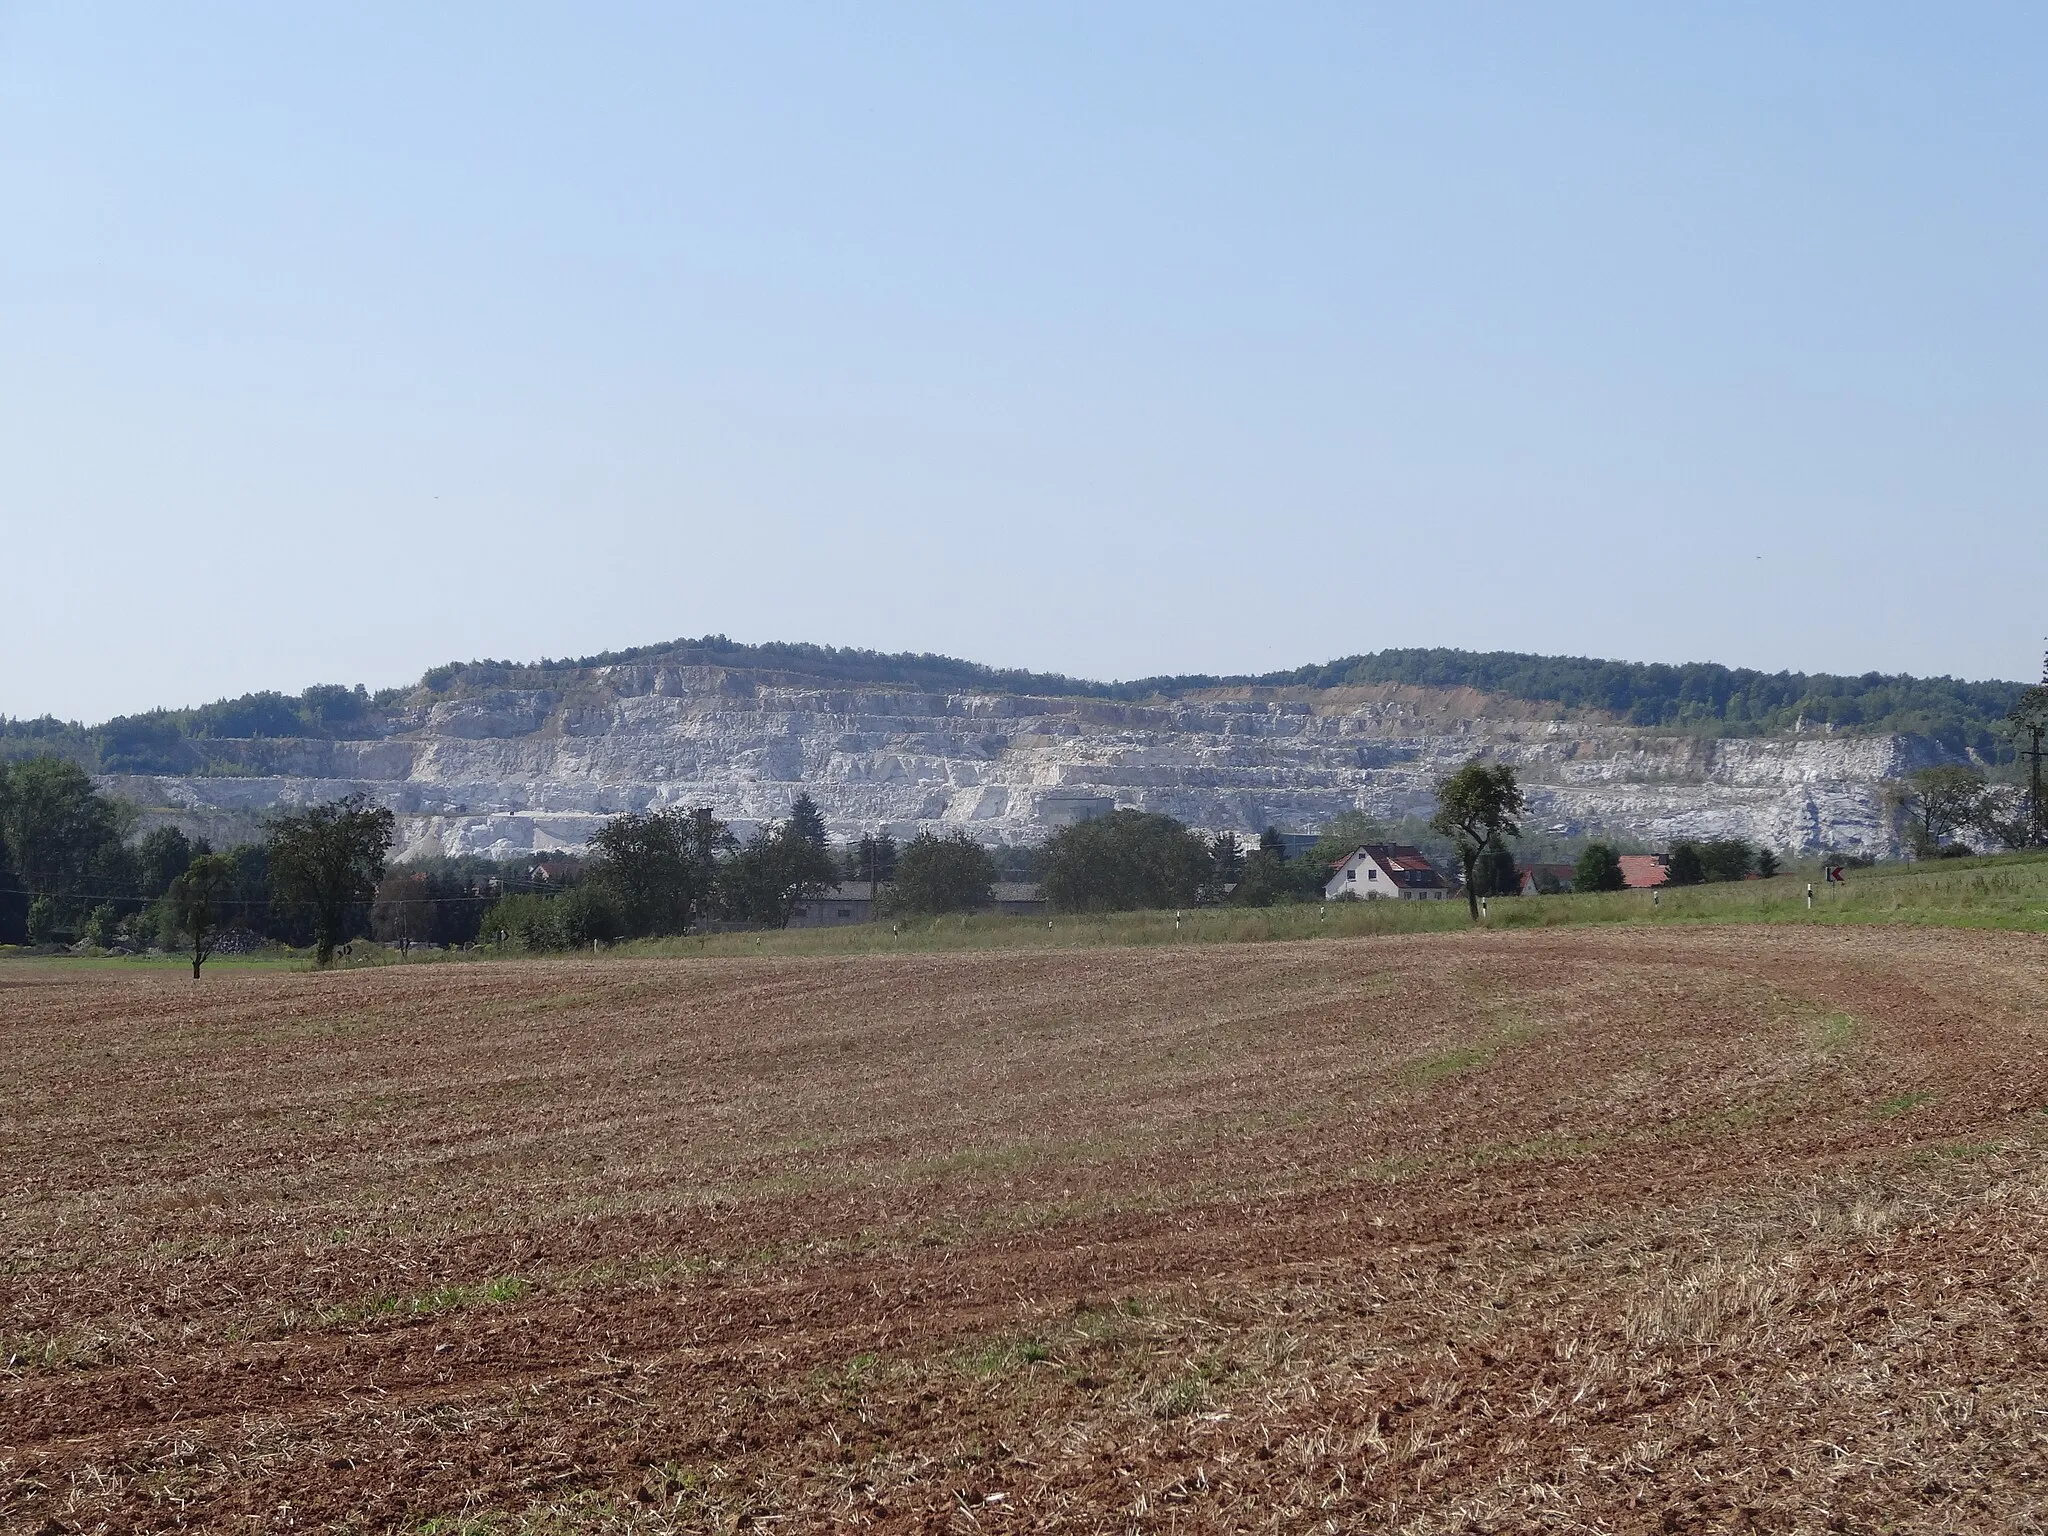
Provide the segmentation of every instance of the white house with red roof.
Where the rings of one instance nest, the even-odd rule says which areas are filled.
[[[1359,899],[1444,900],[1450,895],[1451,885],[1416,847],[1410,845],[1365,844],[1336,864],[1324,888],[1325,900],[1337,900],[1348,894]]]

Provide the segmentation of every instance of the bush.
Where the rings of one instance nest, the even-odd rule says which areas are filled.
[[[87,918],[84,930],[84,938],[93,948],[110,949],[116,941],[117,915],[114,907],[108,903],[102,903],[92,909]]]
[[[1744,880],[1751,871],[1755,853],[1748,843],[1741,839],[1715,839],[1699,845],[1699,853],[1705,877],[1709,882],[1730,882]]]
[[[1603,892],[1618,891],[1626,888],[1626,880],[1617,855],[1610,845],[1594,841],[1581,852],[1574,867],[1573,890],[1579,892]]]
[[[175,914],[167,899],[160,898],[129,919],[127,925],[130,938],[141,947],[169,949],[175,946],[178,937]]]
[[[1677,885],[1738,881],[1747,878],[1757,858],[1756,850],[1743,839],[1715,839],[1700,841],[1684,841],[1672,845],[1669,855],[1668,882]]]
[[[1474,881],[1477,893],[1483,897],[1520,895],[1521,882],[1512,851],[1496,842],[1481,852],[1475,864]]]
[[[605,884],[592,882],[574,888],[553,901],[557,933],[565,945],[581,947],[593,942],[612,943],[627,932],[627,924],[618,895]]]
[[[564,933],[558,917],[556,899],[529,893],[517,893],[503,897],[486,910],[480,923],[480,937],[486,942],[520,948],[534,953],[565,949],[571,941]]]

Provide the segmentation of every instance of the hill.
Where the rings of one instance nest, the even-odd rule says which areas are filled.
[[[783,644],[748,646],[713,637],[571,659],[448,663],[405,690],[324,685],[296,696],[268,693],[83,726],[43,720],[0,727],[0,750],[64,752],[146,813],[222,843],[253,837],[269,809],[360,792],[398,814],[404,853],[511,857],[580,847],[609,815],[668,806],[709,806],[745,834],[809,793],[836,837],[963,828],[986,843],[1036,842],[1067,821],[1121,805],[1162,813],[1209,832],[1311,831],[1352,810],[1395,824],[1430,813],[1437,778],[1476,754],[1514,763],[1530,795],[1530,829],[1553,846],[1594,835],[1653,845],[1679,837],[1739,836],[1786,851],[1889,852],[1895,845],[1890,782],[1920,766],[1969,754],[1997,764],[2012,748],[1992,727],[2020,685],[1872,676],[1850,679],[1440,651],[1389,651],[1260,676],[1183,675],[1107,684],[934,657]]]
[[[222,740],[373,739],[387,732],[393,711],[407,704],[482,690],[556,687],[569,675],[622,666],[710,667],[767,674],[795,681],[921,691],[979,691],[1049,698],[1163,702],[1218,688],[1348,688],[1388,684],[1473,691],[1525,703],[1589,712],[1639,727],[1727,737],[1771,737],[1819,727],[1866,735],[1911,734],[1994,759],[2010,747],[1994,730],[2025,684],[1868,673],[1858,676],[1755,671],[1705,663],[1676,665],[1449,649],[1393,649],[1263,674],[1160,676],[1108,683],[981,664],[928,653],[888,653],[799,643],[740,644],[715,635],[568,659],[532,662],[470,661],[433,667],[414,688],[369,692],[362,686],[323,685],[296,696],[267,691],[193,707],[160,709],[91,725],[52,719],[0,720],[0,756],[52,749],[106,773],[191,773],[222,766],[204,744]]]

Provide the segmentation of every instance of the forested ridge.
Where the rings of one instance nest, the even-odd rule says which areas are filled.
[[[1707,663],[1669,664],[1447,649],[1392,649],[1258,675],[1181,674],[1106,683],[1026,670],[997,668],[930,653],[894,653],[796,643],[743,644],[716,635],[576,658],[520,663],[484,660],[430,668],[416,688],[369,692],[361,686],[322,685],[295,696],[266,691],[190,708],[156,710],[89,725],[52,719],[0,720],[0,758],[55,751],[99,772],[216,772],[203,743],[220,740],[359,739],[386,735],[396,724],[393,709],[474,690],[560,686],[565,672],[623,665],[714,666],[848,685],[1142,701],[1220,687],[1333,687],[1386,684],[1469,689],[1563,709],[1591,709],[1640,727],[1727,736],[1765,736],[1824,726],[1856,733],[1914,733],[1995,755],[2008,746],[1996,728],[2026,684],[1866,673],[1858,676],[1759,671]]]

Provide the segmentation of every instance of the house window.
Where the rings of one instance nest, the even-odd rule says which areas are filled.
[[[842,907],[837,910],[837,917],[841,919],[850,919],[852,915],[851,908]]]
[[[1345,877],[1347,881],[1356,881],[1356,869],[1346,869]]]
[[[1377,869],[1370,869],[1368,872],[1368,880],[1377,880]]]

